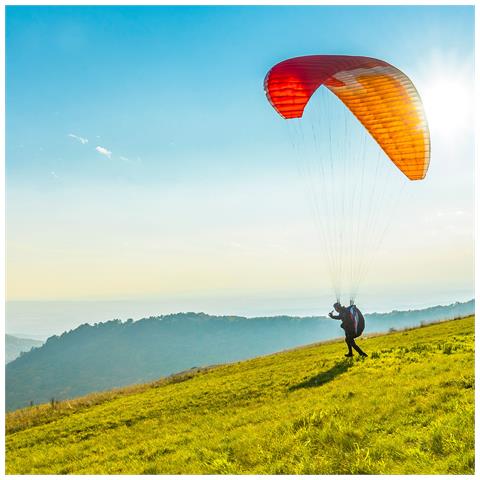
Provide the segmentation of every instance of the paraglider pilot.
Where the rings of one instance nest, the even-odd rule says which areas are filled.
[[[355,306],[347,308],[343,306],[337,301],[333,306],[338,315],[333,315],[333,311],[329,313],[329,317],[337,320],[341,320],[341,328],[343,328],[345,332],[345,341],[348,347],[348,353],[344,356],[349,357],[353,357],[352,348],[356,350],[361,356],[365,357],[369,356],[355,343],[355,338],[362,334],[364,323],[364,319],[361,313]]]

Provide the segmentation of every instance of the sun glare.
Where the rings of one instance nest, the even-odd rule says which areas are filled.
[[[447,71],[433,76],[423,83],[420,93],[425,110],[430,130],[432,135],[441,135],[444,141],[454,140],[458,139],[459,135],[463,134],[472,127],[473,118],[473,100],[474,102],[472,83],[467,75],[460,71],[456,74],[452,74]]]

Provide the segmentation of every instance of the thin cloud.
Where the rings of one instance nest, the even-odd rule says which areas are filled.
[[[84,144],[88,143],[88,139],[81,137],[71,133],[69,133],[68,136],[78,141],[83,144]]]
[[[55,173],[57,172],[51,171],[50,173],[53,178],[58,179],[59,179],[59,176]]]
[[[447,218],[463,216],[468,216],[471,214],[470,213],[460,209],[458,210],[438,211],[436,213],[436,217],[439,218],[447,217]]]
[[[113,153],[106,148],[101,146],[97,146],[95,150],[100,153],[100,154],[105,156],[110,159],[112,154]]]

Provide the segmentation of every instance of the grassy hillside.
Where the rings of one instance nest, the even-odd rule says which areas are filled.
[[[248,318],[235,316],[213,316],[203,313],[189,313],[173,314],[123,322],[116,320],[98,323],[94,325],[84,324],[59,336],[50,337],[42,347],[21,356],[6,366],[5,400],[7,412],[35,404],[49,402],[51,398],[63,400],[137,383],[151,382],[157,378],[200,366],[229,363],[264,355],[307,344],[332,339],[339,335],[339,323],[323,317],[293,317],[285,316]],[[474,301],[411,311],[395,311],[384,314],[366,314],[367,332],[387,332],[391,327],[401,328],[418,326],[422,323],[471,315],[474,311]]]
[[[190,372],[154,383],[87,397],[73,401],[22,410],[6,415],[6,473],[94,474],[119,473],[142,474],[217,473],[298,474],[474,474],[474,318],[470,317],[407,331],[364,339],[358,343],[371,355],[366,359],[344,359],[345,345],[340,341],[316,345],[229,365]]]

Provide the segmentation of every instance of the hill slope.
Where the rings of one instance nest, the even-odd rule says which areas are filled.
[[[8,364],[6,371],[6,405],[8,410],[25,407],[32,402],[36,404],[47,402],[52,398],[63,400],[96,391],[106,390],[131,384],[151,381],[157,378],[194,367],[242,360],[310,343],[334,338],[342,334],[339,323],[323,317],[290,317],[286,316],[250,318],[231,316],[213,316],[201,313],[181,313],[124,322],[117,320],[91,325],[85,324],[69,332],[49,338],[43,346],[28,353]],[[426,322],[469,315],[474,312],[474,301],[413,311],[366,315],[367,325],[365,330],[369,333],[414,326]]]
[[[7,364],[17,358],[21,353],[28,352],[31,348],[36,347],[40,347],[44,342],[38,340],[26,338],[22,338],[7,334],[5,336],[5,360]]]
[[[6,460],[7,473],[82,474],[228,473],[309,474],[474,474],[474,318],[470,317],[358,341],[371,356],[366,359],[344,359],[345,344],[340,341],[314,345],[238,363],[188,373],[155,383],[67,402],[21,410],[7,415]]]

